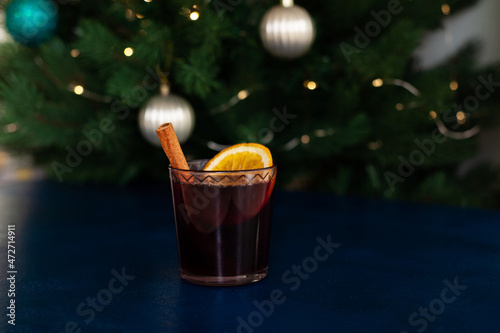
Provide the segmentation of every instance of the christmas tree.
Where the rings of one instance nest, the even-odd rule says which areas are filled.
[[[496,68],[476,68],[474,63],[475,45],[467,46],[446,63],[432,70],[418,71],[413,54],[426,32],[439,27],[443,18],[463,9],[475,1],[451,0],[446,2],[382,0],[342,1],[315,0],[301,3],[283,2],[284,7],[305,8],[314,22],[315,35],[303,24],[286,24],[287,16],[268,18],[267,24],[291,29],[292,41],[258,35],[261,21],[277,1],[174,1],[147,0],[85,1],[14,0],[3,2],[8,29],[16,42],[0,45],[0,99],[3,107],[0,116],[0,145],[14,152],[29,154],[56,180],[67,182],[88,182],[99,181],[124,183],[143,178],[168,180],[167,161],[162,149],[147,140],[151,117],[152,99],[168,89],[184,101],[184,113],[173,123],[186,138],[183,148],[188,158],[209,158],[225,146],[242,142],[260,142],[269,147],[279,168],[278,184],[287,188],[326,190],[336,193],[474,205],[491,203],[494,176],[487,165],[461,179],[455,175],[456,164],[475,154],[476,136],[481,127],[494,122],[491,109],[496,103]],[[305,54],[295,54],[293,43],[314,36],[314,41]],[[283,53],[277,56],[272,54],[272,43]],[[35,5],[35,14],[20,5]],[[157,108],[166,107],[164,99]]]

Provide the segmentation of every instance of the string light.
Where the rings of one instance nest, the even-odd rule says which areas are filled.
[[[134,49],[130,47],[128,47],[124,49],[124,55],[128,57],[132,56],[134,52]]]
[[[481,132],[481,127],[477,125],[465,131],[461,132],[457,132],[449,130],[437,116],[436,111],[429,111],[429,117],[433,119],[440,133],[445,136],[452,139],[459,140],[463,140],[468,139],[476,135]],[[385,84],[400,86],[408,91],[412,94],[417,97],[421,97],[421,92],[415,87],[408,82],[398,79],[389,79],[387,78],[383,80],[379,78],[380,79],[376,79],[371,83],[376,87]],[[465,114],[463,114],[463,120],[456,120],[462,124],[466,122]],[[419,104],[415,104],[412,106],[416,106]],[[412,103],[408,104],[409,107]]]
[[[208,141],[207,143],[207,147],[215,151],[222,151],[224,149],[229,147],[230,146],[226,145],[219,144],[213,141]]]
[[[249,94],[248,90],[242,90],[238,92],[237,97],[241,100],[243,100],[249,96]]]
[[[213,115],[228,111],[229,110],[238,103],[245,99],[256,91],[264,89],[267,86],[263,85],[257,85],[255,86],[240,90],[237,94],[233,96],[227,101],[218,106],[214,107],[208,112]]]
[[[375,87],[381,87],[384,83],[384,81],[382,79],[378,78],[372,81],[372,85]]]
[[[152,2],[152,0],[143,0],[148,3]]]
[[[133,10],[129,9],[128,8],[125,12],[125,17],[130,21],[134,19],[135,18],[135,14]]]
[[[190,12],[191,14],[191,10],[190,8],[182,7],[179,13],[182,16],[189,17]]]
[[[429,111],[429,118],[434,121],[440,133],[445,136],[452,139],[459,140],[463,140],[468,139],[476,135],[481,132],[481,127],[477,125],[465,131],[461,132],[450,131],[437,116],[437,113],[434,111]],[[384,79],[378,78],[372,81],[372,85],[375,87],[380,87],[385,84],[400,86],[408,91],[412,94],[417,97],[421,97],[421,92],[415,87],[408,82],[398,79]],[[464,124],[467,122],[465,114],[461,111],[457,113],[457,122],[460,124]],[[450,88],[454,88],[456,84],[456,89],[458,89],[458,84],[455,80],[450,84]],[[407,105],[410,106],[415,107],[420,104],[413,102]],[[444,12],[447,12],[448,5],[444,5]]]
[[[77,85],[73,88],[73,92],[77,95],[82,95],[84,92],[85,91],[83,86],[79,85]]]
[[[316,131],[314,132],[317,137],[325,137],[326,135],[326,131],[322,129],[316,129],[318,130],[314,130]]]
[[[317,88],[317,84],[313,81],[309,81],[307,85],[307,87],[309,90],[313,90]]]
[[[113,97],[101,94],[86,90],[80,85],[76,86],[73,84],[67,84],[62,81],[55,75],[50,70],[41,57],[35,56],[33,60],[39,69],[43,72],[47,79],[60,89],[72,92],[76,94],[81,95],[86,98],[91,100],[106,103],[111,103],[114,99]]]
[[[450,88],[452,91],[456,91],[457,90],[459,86],[457,81],[454,81],[450,82]]]
[[[373,87],[382,87],[384,83],[402,86],[416,96],[420,95],[419,91],[408,83],[397,79],[387,79],[385,83],[380,77],[372,81]],[[479,127],[463,133],[450,132],[445,128],[441,128],[443,124],[436,120],[436,124],[443,135],[457,139],[461,139],[476,135],[479,131]],[[294,149],[300,142],[307,145],[310,141],[309,135],[302,135],[300,139],[294,138],[283,147],[287,150]],[[212,110],[214,114],[225,111],[238,102],[233,99],[221,106],[219,110]],[[333,135],[335,131],[331,128],[326,131],[322,129],[318,129],[313,133],[318,137],[323,137],[327,135]],[[368,148],[374,150],[381,148],[383,144],[379,139],[378,141],[368,143]],[[303,85],[308,89],[313,90],[317,88],[317,82],[306,80]],[[240,90],[237,95],[237,99],[242,100],[248,97],[250,93],[248,90]],[[461,124],[466,123],[466,115],[461,111],[456,114],[457,121]],[[82,85],[78,85],[73,87],[73,92],[78,95],[82,95],[85,91]],[[189,14],[189,19],[194,21],[198,19],[200,15],[198,11],[194,10]],[[449,5],[445,4],[441,7],[444,15],[448,15],[450,11]],[[133,48],[127,47],[124,51],[125,56],[131,56],[134,52]],[[458,90],[458,83],[453,80],[450,84],[450,90]],[[74,48],[71,52],[71,57],[79,57],[80,51]],[[436,119],[437,115],[435,111],[429,111],[429,118]],[[396,110],[403,110],[405,106],[401,103],[396,103]],[[10,124],[6,126],[6,131],[10,125],[14,132],[18,127],[14,124]],[[145,15],[135,14],[137,18],[142,19]],[[143,21],[141,25],[146,27],[149,22]],[[143,0],[146,2],[152,2],[152,0]],[[458,137],[461,133],[465,137]],[[221,150],[221,147],[217,147],[217,150]],[[194,5],[192,8],[196,8]]]
[[[481,127],[477,125],[467,130],[462,132],[458,132],[450,131],[443,123],[438,117],[436,120],[435,118],[436,125],[441,134],[449,138],[457,140],[463,140],[468,139],[480,133],[481,131]]]
[[[310,136],[308,135],[302,135],[300,138],[296,137],[292,139],[283,146],[283,150],[286,151],[290,151],[296,148],[300,143],[307,144],[310,142]],[[330,136],[335,134],[335,129],[331,128],[327,128],[329,129],[318,129],[314,131],[314,135],[318,137],[323,137]]]
[[[444,15],[449,15],[451,11],[451,9],[449,5],[448,4],[444,4],[441,6],[441,10]]]
[[[371,150],[376,150],[380,149],[383,145],[383,142],[380,140],[376,140],[378,141],[370,142],[367,145],[367,147]]]
[[[374,81],[380,80],[380,85],[386,84],[393,85],[401,87],[405,89],[414,95],[414,96],[419,97],[421,94],[419,90],[408,82],[400,79],[393,79],[387,78],[383,80],[381,78]]]
[[[270,131],[268,131],[266,135],[262,138],[260,138],[260,143],[264,144],[265,145],[271,142],[274,138],[274,132]]]
[[[16,131],[17,129],[17,125],[15,123],[11,123],[5,126],[5,132],[12,133]]]
[[[459,111],[458,113],[457,111],[456,117],[459,124],[464,124],[466,121],[466,117],[464,112],[463,111]]]
[[[77,49],[72,49],[70,53],[73,58],[75,58],[79,56],[80,55],[80,51]]]
[[[310,90],[315,90],[317,87],[317,83],[313,81],[307,80],[305,80],[303,84],[304,86],[305,87]]]
[[[327,129],[318,129],[314,131],[314,134],[318,137],[323,137],[335,134],[335,130],[333,128],[329,128]]]
[[[195,21],[198,19],[200,15],[199,12],[195,11],[192,11],[189,16],[190,20]]]
[[[288,142],[284,145],[284,149],[285,151],[289,151],[295,148],[300,144],[300,140],[298,138],[294,138]]]

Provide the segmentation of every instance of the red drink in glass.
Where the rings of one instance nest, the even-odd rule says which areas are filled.
[[[271,198],[276,176],[276,167],[243,171],[196,171],[203,163],[199,161],[190,162],[190,170],[170,169],[171,181],[174,204],[181,277],[193,283],[209,285],[238,285],[257,281],[267,276],[270,231],[271,225]]]

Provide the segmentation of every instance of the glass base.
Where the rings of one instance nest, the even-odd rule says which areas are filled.
[[[191,274],[181,269],[181,277],[185,280],[192,283],[200,285],[211,286],[233,286],[249,284],[255,282],[259,281],[266,277],[268,273],[268,267],[262,270],[255,273],[242,275],[232,276],[205,276],[201,275]]]

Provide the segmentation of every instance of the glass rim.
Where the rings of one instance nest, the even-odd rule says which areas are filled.
[[[269,167],[260,168],[256,169],[234,170],[216,170],[212,171],[204,170],[190,170],[175,168],[170,164],[169,165],[169,170],[172,170],[182,172],[203,173],[213,173],[217,174],[230,173],[237,173],[254,172],[265,171],[270,170],[274,168],[277,168],[277,165],[275,164]],[[209,159],[197,159],[193,160],[187,161],[188,164],[192,162],[201,161],[205,160],[209,162]]]

